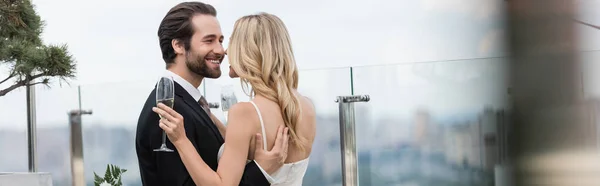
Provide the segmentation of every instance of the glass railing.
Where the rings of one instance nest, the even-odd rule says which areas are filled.
[[[25,88],[20,88],[11,92],[0,98],[0,150],[0,172],[24,172],[28,171],[28,159],[27,157],[28,153],[26,136],[27,136],[26,130],[27,122],[26,93]]]
[[[340,145],[340,134],[337,104],[334,101],[336,96],[351,94],[351,76],[348,68],[339,68],[341,69],[317,70],[312,70],[302,71],[299,82],[299,92],[311,99],[316,109],[317,117],[317,131],[310,158],[309,166],[304,179],[303,185],[321,185],[328,186],[341,185],[342,181],[341,156]]]
[[[71,173],[70,148],[70,137],[68,111],[79,108],[78,90],[76,86],[63,85],[63,86],[56,86],[50,89],[46,87],[40,86],[36,87],[36,104],[37,146],[37,158],[38,172],[51,172],[54,185],[71,185],[71,181],[72,177]]]
[[[144,82],[130,82],[108,83],[95,85],[81,86],[81,91],[82,109],[88,109],[92,110],[93,114],[82,116],[85,177],[87,185],[92,185],[95,172],[102,176],[108,164],[116,165],[127,170],[122,179],[124,185],[141,185],[135,147],[135,138],[137,122],[140,112],[149,94],[153,89],[155,81],[146,81]]]
[[[587,52],[582,52],[579,58],[582,62],[583,77],[582,79],[584,87],[584,94],[587,99],[592,99],[600,101],[600,83],[597,82],[600,80],[600,51],[585,51]]]
[[[499,153],[497,128],[502,125],[501,114],[507,107],[507,84],[506,79],[507,61],[502,58],[488,59],[375,66],[353,68],[354,93],[358,95],[371,95],[369,103],[356,103],[356,121],[359,179],[361,185],[493,185],[493,171],[499,160]]]
[[[480,183],[489,182],[492,166],[486,159],[494,149],[486,149],[482,142],[486,135],[482,122],[489,113],[502,110],[506,105],[506,87],[503,58],[479,60],[425,63],[330,69],[304,70],[300,72],[300,92],[314,101],[317,112],[318,128],[309,166],[303,185],[342,185],[342,175],[338,104],[334,102],[336,96],[358,94],[371,95],[371,102],[356,104],[356,116],[359,180],[361,185],[382,185],[409,184],[426,185]],[[37,90],[38,127],[38,159],[40,171],[52,172],[55,185],[70,185],[71,181],[69,145],[68,111],[79,108],[79,99],[81,99],[81,108],[93,110],[93,115],[82,115],[85,177],[88,186],[93,184],[93,172],[103,174],[107,164],[115,164],[128,170],[123,177],[124,185],[141,185],[135,150],[135,129],[140,111],[155,81],[140,82],[123,82]],[[200,88],[209,102],[220,103],[221,90],[224,85],[214,80],[206,80]],[[20,155],[13,158],[22,161],[20,171],[26,171],[26,139],[23,132],[18,135],[23,144]],[[232,86],[239,101],[248,101],[249,97],[245,95],[236,80]],[[224,119],[221,109],[212,109],[217,116]],[[22,95],[23,103],[20,107],[25,114],[25,99]],[[26,126],[26,120],[22,120],[22,126]],[[9,154],[3,154],[3,159]]]
[[[304,70],[300,72],[300,92],[314,101],[317,112],[317,133],[304,185],[342,185],[342,177],[338,104],[334,102],[336,96],[353,95],[370,95],[370,102],[355,104],[359,181],[361,185],[494,185],[494,177],[502,168],[507,152],[505,128],[508,115],[509,98],[507,58],[488,58],[484,59],[415,63],[330,69]],[[114,164],[128,170],[123,177],[124,185],[141,185],[134,143],[137,120],[142,106],[156,81],[150,80],[141,82],[122,82],[68,87],[37,88],[38,158],[39,171],[51,172],[55,185],[71,185],[68,112],[79,107],[92,110],[94,114],[82,116],[85,176],[88,186],[93,184],[93,172],[103,174],[107,164]],[[0,148],[3,152],[0,156],[0,171],[27,171],[26,116],[25,89],[20,89],[0,99],[1,110],[19,110],[19,112],[0,112],[0,126],[7,126],[8,121],[19,128],[0,130]],[[600,87],[591,83],[598,76],[595,70],[600,68],[593,60],[600,58],[600,52],[584,52],[581,57],[584,62],[584,74],[585,94],[590,99],[600,98]],[[219,103],[223,83],[213,80],[206,80],[200,89],[209,101]],[[239,102],[249,100],[243,92],[237,80],[232,86]],[[9,108],[4,106],[7,99],[23,100]],[[221,109],[212,109],[217,116],[224,119]]]

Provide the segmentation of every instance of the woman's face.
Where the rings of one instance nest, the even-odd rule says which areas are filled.
[[[235,72],[231,66],[230,64],[229,69],[229,74],[230,78],[237,78],[239,77],[236,72]],[[227,55],[227,48],[225,51],[225,55]],[[231,65],[231,62],[230,63]]]
[[[237,74],[231,66],[230,64],[229,69],[229,74],[230,78],[238,78],[239,76]]]

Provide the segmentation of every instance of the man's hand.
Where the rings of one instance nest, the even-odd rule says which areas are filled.
[[[255,161],[259,164],[261,168],[269,174],[271,174],[277,170],[282,167],[287,157],[288,143],[289,138],[288,135],[288,127],[279,127],[273,148],[269,151],[264,150],[263,143],[263,139],[260,133],[255,134],[255,152],[254,157]]]

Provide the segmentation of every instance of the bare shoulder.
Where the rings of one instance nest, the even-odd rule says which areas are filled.
[[[300,105],[301,103],[303,114],[306,117],[315,117],[316,115],[315,107],[313,101],[308,97],[301,95],[299,95]]]
[[[248,125],[248,122],[257,121],[257,117],[256,112],[252,104],[248,102],[241,102],[232,106],[229,111],[227,128],[235,128],[252,129],[252,125]]]
[[[307,144],[306,148],[308,153],[312,147],[316,134],[316,110],[314,105],[311,99],[305,96],[300,95],[299,98],[301,106],[302,112],[301,114],[300,125],[297,126],[296,129],[299,134],[300,138],[302,138]]]
[[[240,102],[235,104],[229,109],[230,114],[236,113],[237,114],[249,114],[248,111],[252,111],[254,110],[253,105],[249,102]]]

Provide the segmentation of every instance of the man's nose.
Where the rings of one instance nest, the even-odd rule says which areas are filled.
[[[223,54],[227,55],[227,49],[225,49],[225,53]]]
[[[221,46],[218,47],[213,51],[218,54],[222,54],[225,55],[226,54],[226,50]]]

